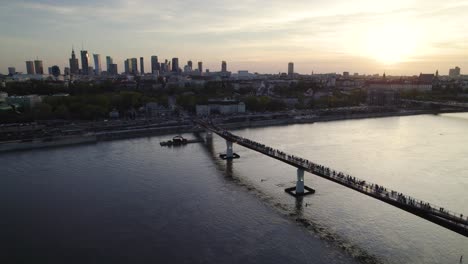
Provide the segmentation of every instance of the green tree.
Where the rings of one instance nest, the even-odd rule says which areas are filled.
[[[49,104],[45,103],[39,103],[41,104],[37,104],[32,110],[33,116],[35,120],[39,120],[50,119],[52,116],[52,108]]]
[[[59,119],[69,119],[70,117],[70,113],[67,106],[65,105],[59,105],[54,112],[55,117]]]

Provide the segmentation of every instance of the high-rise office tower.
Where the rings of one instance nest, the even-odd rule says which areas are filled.
[[[221,70],[223,72],[227,72],[227,65],[226,61],[222,61]]]
[[[26,61],[27,74],[35,74],[34,63],[33,61]]]
[[[172,61],[172,72],[179,72],[179,67],[178,58],[173,58]]]
[[[75,75],[79,74],[79,60],[77,59],[73,48],[72,47],[72,51],[71,58],[69,60],[70,69],[70,73],[71,75]]]
[[[140,71],[141,75],[144,75],[144,58],[142,57],[140,57]]]
[[[131,68],[130,72],[135,75],[138,74],[138,60],[135,58],[131,58],[130,61]]]
[[[70,75],[70,68],[69,67],[65,67],[64,70],[64,75]]]
[[[94,66],[95,72],[96,75],[100,75],[102,71],[101,62],[101,58],[100,54],[93,54],[94,62],[95,68]]]
[[[165,72],[167,72],[171,71],[172,67],[171,69],[171,62],[166,59],[165,58],[164,68],[165,66],[164,71]]]
[[[151,56],[151,73],[153,73],[153,74],[157,72],[157,71],[161,71],[161,69],[160,65],[158,61],[158,56],[153,56],[155,55]]]
[[[89,73],[89,55],[87,51],[86,50],[82,50],[80,51],[81,55],[82,73],[84,75],[88,75]]]
[[[40,60],[35,60],[34,63],[35,73],[38,74],[44,74],[43,66],[43,62]]]
[[[130,74],[130,60],[128,59],[127,58],[124,62],[124,70],[126,74]]]
[[[198,70],[200,74],[200,76],[203,72],[203,64],[200,60],[200,62],[198,62]]]
[[[288,74],[289,76],[293,76],[294,72],[294,64],[293,62],[289,62],[288,65]]]
[[[193,64],[191,60],[190,59],[187,63],[187,64],[189,67],[191,71],[193,68]]]
[[[51,74],[55,77],[57,77],[61,75],[61,72],[59,66],[55,65],[49,68],[51,68]]]
[[[110,75],[117,75],[118,73],[117,64],[109,64],[108,73]]]
[[[109,68],[112,63],[113,65],[113,60],[111,56],[106,56],[106,69],[109,74],[110,70]]]
[[[8,67],[8,73],[9,75],[13,75],[16,74],[16,70],[15,67]]]

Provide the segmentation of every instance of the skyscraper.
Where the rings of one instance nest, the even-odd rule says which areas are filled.
[[[44,74],[43,66],[43,62],[40,60],[35,60],[34,63],[35,73],[38,74]]]
[[[140,71],[141,75],[144,75],[144,58],[142,57],[140,57]]]
[[[94,66],[95,72],[96,75],[100,75],[102,71],[101,63],[101,59],[100,54],[93,54],[94,62],[95,68]]]
[[[190,59],[187,63],[187,64],[189,67],[191,71],[193,68],[193,64],[191,60]]]
[[[161,70],[161,69],[160,65],[158,61],[158,57],[153,55],[152,57],[151,55],[151,70],[153,74],[156,73],[156,72]]]
[[[172,72],[179,72],[179,67],[178,58],[173,58],[172,61]]]
[[[164,64],[165,66],[164,62],[160,62],[162,63],[159,63],[159,70],[160,68],[159,72],[162,73],[164,72]]]
[[[55,77],[57,77],[61,75],[61,72],[59,66],[55,65],[51,67],[51,74]]]
[[[221,71],[223,72],[227,72],[227,65],[226,61],[222,61]]]
[[[78,59],[77,59],[73,48],[72,47],[72,51],[71,58],[69,60],[70,70],[70,74],[75,75],[79,74],[79,63]]]
[[[138,74],[138,60],[135,58],[131,58],[130,61],[131,68],[130,72],[135,75]]]
[[[113,65],[113,60],[111,56],[106,56],[106,69],[109,74],[110,70],[109,68],[112,63]]]
[[[164,72],[168,72],[171,71],[172,67],[171,69],[171,62],[166,59],[165,60],[165,64],[164,62],[165,67],[164,68]]]
[[[293,62],[289,62],[288,65],[288,74],[291,78],[293,76],[294,72],[294,64]]]
[[[201,76],[203,72],[203,64],[200,60],[200,62],[198,62],[198,70]]]
[[[26,61],[27,74],[35,74],[34,63],[33,61]]]
[[[124,70],[126,74],[130,74],[130,60],[128,59],[127,58],[124,62]]]
[[[15,67],[8,67],[8,73],[9,75],[13,75],[16,74],[16,70]]]
[[[83,75],[87,75],[90,73],[88,72],[89,66],[89,55],[87,51],[86,50],[82,50],[80,51],[81,55],[82,73]]]
[[[108,73],[110,75],[117,75],[118,73],[117,64],[109,64]]]

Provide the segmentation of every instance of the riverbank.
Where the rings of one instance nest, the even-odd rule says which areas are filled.
[[[315,116],[314,117],[295,119],[297,118],[278,119],[266,120],[260,120],[243,122],[225,123],[221,123],[222,126],[227,129],[237,129],[253,127],[262,127],[279,125],[302,124],[312,123],[319,122],[325,122],[345,120],[361,119],[372,118],[379,118],[401,116],[423,115],[428,114],[432,114],[455,113],[461,111],[440,111],[436,113],[432,111],[428,110],[411,110],[409,111],[388,112],[372,113],[346,114],[335,115]]]
[[[37,139],[25,141],[16,141],[4,142],[0,143],[0,153],[4,152],[15,151],[29,150],[34,149],[47,148],[67,146],[73,145],[84,144],[93,144],[98,141],[96,135],[90,134],[85,135],[75,136],[66,136],[50,138]]]
[[[41,139],[30,140],[26,142],[22,141],[4,142],[0,142],[0,153],[4,152],[36,149],[41,148],[57,147],[81,144],[87,144],[105,141],[162,135],[171,134],[177,134],[199,132],[205,131],[197,126],[184,124],[183,125],[154,127],[143,128],[121,129],[109,131],[97,132],[92,134],[65,136],[51,138],[47,140]],[[431,114],[438,114],[459,112],[461,111],[445,110],[436,112],[429,110],[404,110],[406,111],[366,113],[341,114],[301,117],[260,120],[251,120],[239,122],[226,122],[221,119],[214,119],[214,122],[218,123],[227,129],[237,129],[253,127],[263,127],[283,125],[312,123],[371,118],[376,118]]]

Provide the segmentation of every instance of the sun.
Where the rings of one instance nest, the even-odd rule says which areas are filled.
[[[419,31],[409,24],[400,22],[398,23],[386,23],[378,27],[373,28],[367,32],[367,39],[365,43],[365,48],[364,53],[368,56],[384,64],[388,65],[400,63],[408,60],[417,50],[419,38]]]

